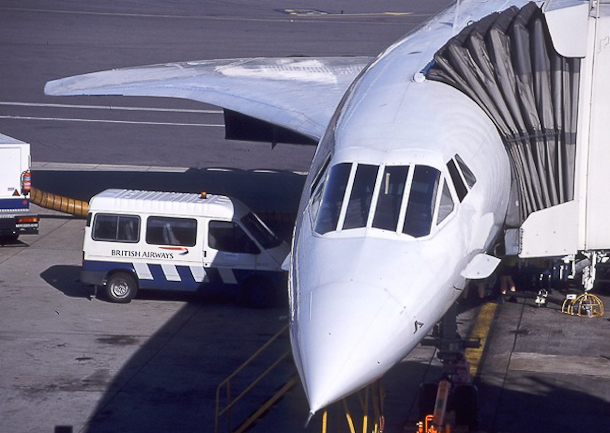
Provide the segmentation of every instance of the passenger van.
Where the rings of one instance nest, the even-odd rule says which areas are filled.
[[[289,252],[289,246],[275,235],[257,216],[238,200],[221,195],[110,189],[98,194],[91,199],[84,237],[81,279],[83,283],[103,287],[106,298],[111,302],[128,303],[140,289],[152,289],[186,291],[203,291],[214,287],[225,289],[236,286],[244,300],[254,306],[262,307],[270,304],[278,290],[286,290],[287,275],[280,267]]]

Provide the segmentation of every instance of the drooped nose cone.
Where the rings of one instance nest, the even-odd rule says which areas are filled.
[[[368,384],[378,378],[402,356],[400,348],[392,347],[392,338],[407,319],[407,314],[403,307],[384,289],[351,282],[327,284],[307,293],[307,299],[302,299],[300,307],[291,331],[293,350],[312,413]]]

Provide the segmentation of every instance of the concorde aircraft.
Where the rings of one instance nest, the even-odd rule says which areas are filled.
[[[313,413],[383,375],[417,345],[458,298],[468,280],[489,277],[500,260],[490,252],[503,231],[513,235],[515,251],[522,257],[561,256],[583,251],[600,251],[610,247],[610,236],[598,213],[607,210],[606,193],[595,179],[603,179],[603,168],[594,169],[591,161],[610,162],[610,156],[601,145],[606,137],[593,127],[602,124],[607,90],[600,68],[610,66],[610,56],[603,50],[608,40],[607,6],[597,2],[566,0],[529,3],[521,0],[462,0],[453,5],[373,58],[259,58],[197,61],[112,70],[49,81],[44,91],[50,95],[109,95],[182,97],[225,107],[227,136],[238,138],[262,137],[318,143],[301,199],[290,258],[290,314],[292,351]]]

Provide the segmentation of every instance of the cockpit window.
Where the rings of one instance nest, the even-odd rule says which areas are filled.
[[[456,160],[461,170],[465,180],[470,189],[471,188],[472,188],[476,182],[476,178],[472,172],[464,162],[458,154],[455,155],[455,160]]]
[[[318,171],[313,180],[310,189],[311,194],[313,195],[323,179],[327,169],[330,162],[330,155],[329,155]]]
[[[454,202],[451,195],[446,179],[443,182],[443,187],[439,205],[439,208],[437,218],[437,224],[439,224],[453,211],[454,207]]]
[[[315,232],[322,235],[334,231],[342,231],[359,228],[371,228],[406,234],[413,237],[421,237],[429,235],[434,221],[439,225],[455,208],[448,180],[441,177],[441,172],[437,169],[426,165],[406,166],[383,166],[364,164],[339,163],[331,168],[326,182],[322,181],[313,193],[310,210]]]
[[[378,171],[379,167],[375,165],[358,164],[347,208],[343,225],[343,229],[348,229],[364,227],[366,226],[370,209]]]
[[[387,230],[396,231],[401,208],[401,204],[409,170],[409,166],[386,166],[381,179],[381,184],[372,226],[376,228]]]
[[[341,163],[332,167],[324,192],[315,227],[315,231],[320,234],[324,234],[336,229],[339,218],[344,197],[352,165],[351,163]]]
[[[468,193],[470,188],[474,186],[476,182],[476,178],[472,172],[464,162],[459,155],[456,154],[454,159],[449,160],[447,166],[451,179],[453,183],[460,202],[462,202],[465,197]]]
[[[416,166],[414,170],[413,179],[409,196],[403,229],[403,233],[416,237],[426,236],[430,233],[440,174],[438,170],[434,168],[426,166]]]
[[[330,160],[330,155],[321,168],[315,176],[315,177],[310,188],[311,196],[311,215],[312,221],[315,221],[317,217],[324,188],[324,184],[326,177],[328,167]]]
[[[447,164],[448,169],[453,183],[460,202],[464,199],[468,192],[468,190],[464,181],[460,175],[453,159],[451,159]]]

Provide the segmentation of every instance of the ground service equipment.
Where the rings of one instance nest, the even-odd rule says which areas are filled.
[[[29,197],[31,186],[31,161],[29,144],[8,136],[0,134],[0,244],[16,241],[20,234],[38,234],[39,222],[39,215],[30,211],[30,202]]]
[[[94,196],[90,202],[84,237],[81,282],[105,287],[106,298],[114,302],[130,302],[138,289],[200,291],[218,288],[225,290],[231,287],[237,287],[242,298],[247,304],[261,307],[272,303],[276,294],[286,292],[287,273],[280,268],[289,252],[289,246],[275,235],[254,213],[238,200],[221,195],[111,189]]]

